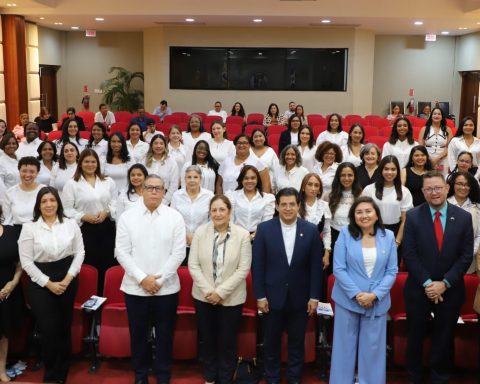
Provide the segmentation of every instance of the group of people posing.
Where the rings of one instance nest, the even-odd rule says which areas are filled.
[[[339,114],[329,115],[327,129],[315,139],[313,130],[294,112],[280,138],[279,155],[268,145],[268,128],[254,130],[251,135],[241,134],[230,141],[223,121],[212,122],[211,133],[206,133],[200,116],[191,115],[185,132],[173,124],[167,135],[132,121],[125,134],[108,132],[104,123],[94,123],[89,141],[81,138],[75,118],[64,121],[61,139],[40,141],[37,123],[25,123],[24,143],[7,131],[0,140],[0,203],[3,220],[0,238],[2,249],[0,292],[0,380],[6,381],[4,362],[21,304],[19,281],[23,269],[31,277],[28,296],[42,336],[46,382],[64,382],[67,376],[71,318],[78,271],[84,261],[99,270],[99,289],[102,293],[105,270],[119,262],[126,272],[121,288],[125,293],[132,343],[132,359],[137,383],[146,383],[149,367],[146,352],[148,328],[153,323],[157,342],[154,372],[160,384],[170,380],[171,356],[179,282],[177,268],[187,264],[191,273],[202,349],[205,381],[231,383],[235,366],[236,338],[246,297],[246,277],[251,270],[258,309],[264,314],[265,372],[268,383],[280,382],[280,342],[283,329],[289,333],[288,382],[300,382],[303,362],[303,342],[308,316],[314,314],[319,300],[324,300],[325,276],[334,273],[336,280],[332,296],[336,304],[331,383],[353,382],[357,350],[359,382],[385,383],[386,317],[390,304],[389,292],[399,267],[409,271],[405,292],[408,320],[415,331],[409,332],[407,366],[412,382],[422,382],[421,351],[428,316],[434,312],[434,332],[431,365],[435,381],[448,380],[453,331],[463,299],[463,273],[477,271],[474,259],[480,243],[480,190],[477,172],[479,144],[473,119],[463,119],[453,139],[440,108],[434,108],[416,143],[409,119],[399,118],[393,122],[391,135],[382,152],[375,144],[364,144],[365,132],[359,123],[344,132]]]

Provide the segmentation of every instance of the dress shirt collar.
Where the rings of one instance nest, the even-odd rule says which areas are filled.
[[[142,209],[144,215],[148,214],[151,215],[159,215],[161,214],[163,205],[161,201],[159,205],[152,213],[148,208],[147,208],[142,198],[141,210]]]
[[[297,220],[291,224],[287,224],[285,223],[279,218],[280,223],[283,228],[287,229],[291,229],[295,227],[296,227],[297,223]]]
[[[45,221],[44,221],[42,216],[40,216],[38,220],[39,223],[41,227],[50,231],[52,230],[52,227],[57,226],[60,222],[58,218],[58,215],[52,226],[51,228]]]

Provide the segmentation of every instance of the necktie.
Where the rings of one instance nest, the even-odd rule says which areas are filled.
[[[441,251],[442,247],[443,239],[443,229],[442,224],[440,218],[441,214],[438,210],[435,214],[434,225],[434,230],[438,246],[439,251]]]

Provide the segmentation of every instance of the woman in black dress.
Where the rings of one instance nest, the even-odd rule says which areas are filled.
[[[424,195],[422,191],[423,183],[423,174],[432,169],[432,164],[426,148],[422,145],[417,145],[411,150],[407,164],[405,168],[401,170],[401,178],[402,184],[410,190],[413,200],[413,206],[417,206],[425,202]]]
[[[379,176],[378,169],[378,165],[380,161],[381,157],[381,152],[379,148],[376,144],[372,143],[366,143],[362,148],[360,152],[361,165],[357,166],[356,170],[359,182],[362,189],[364,189],[367,185],[375,183],[380,175]]]
[[[13,336],[13,332],[21,323],[21,317],[23,310],[23,302],[19,285],[22,270],[20,265],[17,241],[18,236],[13,226],[3,226],[0,221],[0,300],[0,382],[7,382],[11,380],[6,373],[6,363],[8,348],[8,338]],[[2,208],[0,205],[0,219],[2,216]]]

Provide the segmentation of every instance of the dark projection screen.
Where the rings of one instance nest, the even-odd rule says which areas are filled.
[[[215,48],[193,47],[170,47],[170,89],[234,90],[287,90],[310,91],[347,91],[347,74],[348,48],[320,48],[316,49],[298,48]]]

